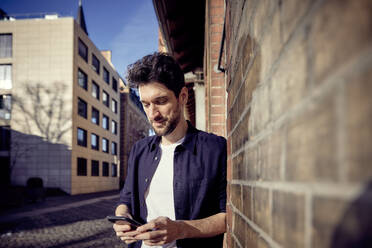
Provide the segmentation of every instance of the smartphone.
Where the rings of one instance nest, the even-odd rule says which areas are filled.
[[[137,221],[127,217],[121,216],[107,216],[107,218],[109,221],[114,223],[118,221],[123,222],[123,224],[127,224],[131,226],[132,228],[136,228],[142,225],[144,225],[143,224]]]

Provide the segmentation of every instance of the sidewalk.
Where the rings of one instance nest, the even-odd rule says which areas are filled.
[[[22,218],[26,217],[30,217],[52,212],[74,207],[77,207],[98,202],[104,200],[110,200],[115,199],[119,200],[119,190],[115,190],[113,191],[109,191],[77,195],[69,196],[71,195],[61,196],[47,197],[44,202],[31,203],[21,207],[10,209],[0,213],[0,223],[9,222]]]

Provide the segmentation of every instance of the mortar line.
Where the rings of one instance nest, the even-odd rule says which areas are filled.
[[[326,196],[331,197],[348,200],[353,199],[357,195],[361,193],[364,186],[356,183],[352,184],[351,183],[347,184],[328,183],[320,182],[313,182],[309,183],[301,182],[281,182],[275,181],[271,182],[253,181],[249,181],[232,179],[230,183],[233,185],[235,184],[249,186],[254,187],[258,187],[275,190],[280,190],[293,193],[297,193],[304,194],[309,193],[313,196]]]
[[[300,114],[308,109],[313,105],[333,91],[337,86],[345,84],[351,75],[355,75],[356,72],[363,71],[368,69],[368,65],[372,63],[372,44],[369,47],[363,50],[357,55],[356,55],[349,61],[338,68],[332,75],[325,79],[321,85],[311,91],[311,93],[304,98],[301,102],[294,106],[278,118],[267,125],[267,127],[257,134],[244,145],[234,153],[232,153],[232,159],[236,156],[242,151],[246,149],[257,145],[261,140],[265,138],[275,130],[280,128],[285,125],[287,120],[292,118]]]
[[[271,248],[281,248],[281,246],[273,240],[271,236],[268,234],[252,221],[250,220],[234,206],[232,206],[234,212],[238,214],[242,219],[252,227],[253,230],[257,232],[258,236],[262,238],[269,244]]]

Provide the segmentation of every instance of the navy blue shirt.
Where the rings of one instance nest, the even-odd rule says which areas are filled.
[[[205,218],[218,213],[226,212],[226,163],[227,155],[225,138],[201,131],[196,129],[188,122],[188,129],[184,140],[182,144],[176,147],[174,157],[174,178],[173,182],[175,215],[177,220],[192,220]],[[123,188],[120,195],[120,204],[124,204],[128,206],[134,218],[145,223],[147,215],[147,209],[145,201],[145,193],[150,183],[161,157],[160,136],[151,136],[138,141],[133,147],[130,154],[128,162],[128,174]],[[223,234],[210,238],[177,240],[177,247],[182,248],[212,247],[215,248],[222,247],[223,238]],[[136,242],[129,247],[137,247],[141,247],[141,242]]]

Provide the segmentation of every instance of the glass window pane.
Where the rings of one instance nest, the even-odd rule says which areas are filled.
[[[86,91],[87,89],[87,74],[86,74],[82,71],[79,69],[78,72],[78,82],[79,86],[85,89]]]
[[[98,100],[100,99],[100,88],[98,84],[93,81],[92,82],[92,96]]]
[[[102,120],[102,126],[104,129],[109,130],[109,118],[105,115],[103,115]]]
[[[11,114],[12,96],[9,94],[5,94],[7,95],[0,95],[0,119],[10,120],[11,118]]]
[[[99,176],[99,161],[95,160],[92,160],[91,163],[91,175],[94,176]]]
[[[111,165],[112,169],[111,172],[113,173],[111,173],[112,177],[117,177],[117,164],[112,163],[112,167]]]
[[[84,158],[79,158],[78,156],[77,161],[77,175],[80,176],[86,176],[87,174],[87,160]]]
[[[102,176],[104,176],[108,177],[109,175],[109,163],[107,162],[102,162]]]
[[[87,134],[86,130],[79,128],[78,127],[77,137],[77,141],[78,145],[86,147],[87,145]]]
[[[111,130],[113,134],[117,134],[117,123],[113,120],[112,119],[111,126]]]
[[[114,91],[117,91],[117,80],[114,78],[112,78],[112,87]]]
[[[102,96],[103,100],[103,104],[108,107],[109,107],[109,96],[107,92],[105,91],[103,91],[103,98]]]
[[[78,114],[83,117],[86,118],[87,118],[87,103],[83,100],[80,98],[78,98]]]
[[[95,125],[99,125],[99,112],[96,108],[92,107],[92,115],[91,119],[92,123],[97,124]]]
[[[111,154],[113,155],[117,155],[117,144],[114,142],[110,143],[112,144],[111,149]]]
[[[93,54],[92,55],[92,65],[94,72],[95,70],[98,75],[100,71],[100,62],[97,57]]]
[[[88,48],[84,43],[84,42],[79,39],[78,42],[78,51],[80,56],[86,61],[88,61]]]
[[[99,150],[99,136],[95,134],[91,134],[91,148],[95,150]]]
[[[0,66],[0,89],[12,89],[12,65],[7,64],[3,65],[5,64],[1,65]]]
[[[0,34],[0,58],[7,58],[12,57],[12,34]]]
[[[116,100],[112,99],[112,102],[111,107],[113,112],[116,113],[117,113],[117,104]]]
[[[109,77],[109,72],[104,66],[103,69],[103,78],[106,83],[109,84],[109,79],[110,75]]]

